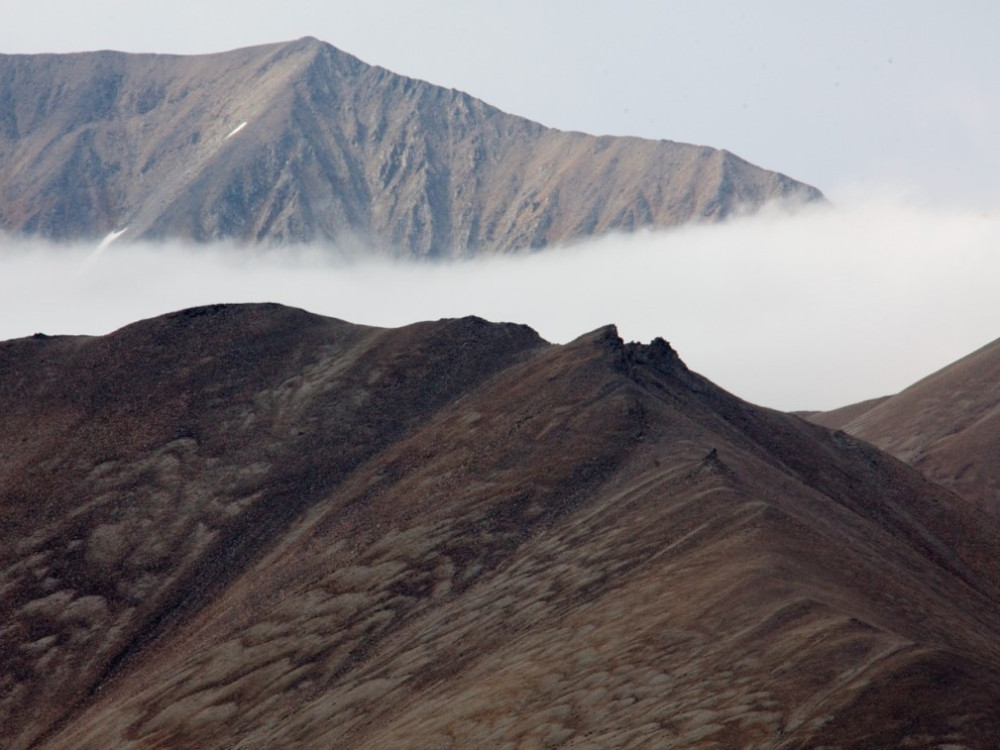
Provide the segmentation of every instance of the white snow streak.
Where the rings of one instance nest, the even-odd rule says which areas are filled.
[[[120,230],[113,231],[106,235],[99,245],[90,255],[85,262],[85,266],[92,263],[119,237],[127,231],[128,227],[125,227]]]
[[[227,140],[234,135],[243,129],[247,125],[247,121],[243,121],[235,128],[228,134],[224,140]]]

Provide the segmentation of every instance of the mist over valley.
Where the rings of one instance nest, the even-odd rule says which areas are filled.
[[[912,206],[898,198],[879,196],[791,212],[776,206],[754,216],[735,217],[722,224],[620,234],[514,256],[431,262],[403,261],[376,247],[299,246],[274,249],[164,243],[54,245],[6,238],[0,264],[0,338],[46,334],[102,334],[141,319],[200,304],[274,301],[364,324],[386,326],[473,314],[492,320],[528,324],[549,341],[561,343],[599,326],[614,322],[628,340],[647,341],[663,335],[702,373],[750,401],[782,410],[829,409],[894,392],[995,338],[1000,305],[991,284],[1000,270],[1000,218],[980,213]]]

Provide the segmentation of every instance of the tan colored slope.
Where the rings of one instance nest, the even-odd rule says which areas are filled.
[[[828,411],[815,411],[795,412],[793,413],[811,422],[833,430],[841,429],[845,426],[891,397],[890,395],[866,400]]]
[[[712,220],[774,200],[818,200],[819,190],[754,166],[724,151],[678,143],[564,133],[502,112],[467,95],[372,67],[316,39],[307,39],[202,56],[137,55],[109,52],[68,55],[0,56],[0,100],[13,103],[0,117],[0,161],[11,166],[0,174],[0,229],[61,239],[96,239],[128,226],[122,241],[141,238],[274,243],[337,241],[344,248],[359,240],[386,252],[420,256],[512,251],[564,242],[612,230],[670,226],[693,220]]]
[[[855,418],[844,426],[845,431],[871,442],[919,469],[928,478],[953,490],[988,512],[1000,515],[1000,342],[994,342],[931,375]]]
[[[0,381],[6,437],[34,414],[40,426],[34,443],[2,437],[4,502],[38,509],[4,532],[31,542],[4,561],[2,649],[19,656],[5,715],[13,746],[66,747],[624,747],[987,746],[998,733],[1000,689],[998,524],[863,442],[740,401],[687,370],[665,342],[627,346],[607,327],[560,348],[546,345],[527,329],[468,319],[386,330],[363,328],[279,307],[203,308],[138,324],[103,339],[29,339],[4,345]]]

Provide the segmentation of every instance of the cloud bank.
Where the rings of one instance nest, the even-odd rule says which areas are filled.
[[[95,246],[56,247],[34,242],[0,240],[0,340],[35,334],[102,334],[134,321],[189,306],[221,302],[275,301],[358,323],[392,327],[420,320],[475,314],[491,320],[527,323],[552,342],[565,342],[599,326],[615,322],[626,340],[668,339],[690,367],[747,400],[780,409],[828,409],[898,390],[1000,336],[1000,299],[994,284],[1000,276],[1000,215],[913,207],[891,198],[867,199],[836,207],[811,208],[791,215],[775,210],[714,225],[606,237],[526,256],[429,263],[334,259],[319,249],[264,253],[218,247],[113,243],[95,257]]]

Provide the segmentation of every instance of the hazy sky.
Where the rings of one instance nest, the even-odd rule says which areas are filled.
[[[88,266],[93,247],[63,251],[6,243],[0,263],[0,339],[34,333],[103,333],[128,322],[196,303],[273,299],[361,323],[396,325],[420,319],[470,314],[530,324],[552,341],[565,341],[604,323],[617,322],[625,338],[647,341],[660,334],[672,342],[689,365],[745,398],[779,408],[828,408],[895,391],[1000,335],[1000,177],[1000,2],[701,2],[509,0],[503,3],[294,0],[180,0],[155,4],[126,0],[3,0],[0,52],[63,52],[98,49],[187,53],[208,52],[311,35],[394,71],[466,91],[503,109],[563,129],[680,140],[721,147],[815,185],[838,206],[790,218],[769,215],[716,227],[606,238],[531,258],[421,267],[369,263],[351,267],[239,259],[224,251],[112,249]]]

